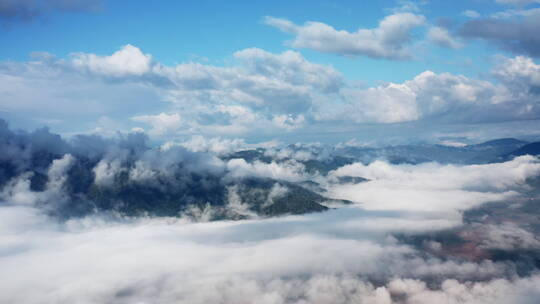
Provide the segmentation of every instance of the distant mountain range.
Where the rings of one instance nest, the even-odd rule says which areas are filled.
[[[525,155],[532,155],[536,156],[540,155],[540,142],[535,142],[523,146],[520,148],[510,153],[509,152],[509,157],[513,157]]]
[[[323,146],[314,148],[295,145],[291,145],[286,148],[295,153],[308,152],[312,154],[312,158],[305,160],[297,160],[305,166],[307,173],[319,173],[325,175],[329,172],[345,165],[360,162],[367,164],[377,160],[384,160],[394,164],[416,164],[428,162],[436,162],[444,164],[483,164],[504,161],[508,160],[508,155],[522,155],[519,150],[533,144],[513,138],[505,138],[487,141],[479,144],[468,145],[461,147],[448,146],[435,144],[389,146],[380,148],[348,146],[331,148]],[[222,157],[226,159],[242,158],[249,162],[257,161],[265,163],[270,163],[274,161],[286,161],[294,158],[294,156],[281,158],[277,160],[269,155],[265,149],[258,149],[239,151]],[[522,153],[529,154],[534,154],[534,148],[528,149]]]
[[[339,151],[342,156],[354,158],[364,163],[369,163],[377,159],[383,159],[395,164],[405,163],[416,164],[426,162],[436,162],[446,164],[452,163],[457,164],[481,164],[502,161],[504,156],[528,144],[527,142],[511,138],[504,138],[477,144],[460,147],[455,147],[440,145],[405,145],[376,148],[348,147]]]

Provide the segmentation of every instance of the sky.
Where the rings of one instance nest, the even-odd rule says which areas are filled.
[[[157,143],[187,139],[193,136],[243,138],[250,142],[270,141],[336,143],[353,139],[369,143],[437,142],[455,137],[470,143],[504,136],[531,140],[540,138],[539,122],[540,114],[540,45],[540,2],[531,0],[417,1],[188,1],[24,0],[0,0],[0,116],[14,128],[31,129],[46,127],[65,136],[95,133],[109,137],[120,132],[145,132]]]

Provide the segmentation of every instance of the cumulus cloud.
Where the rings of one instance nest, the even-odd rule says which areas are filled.
[[[533,93],[538,93],[537,91],[540,86],[540,65],[537,64],[530,58],[522,56],[518,56],[514,58],[501,58],[502,60],[493,72],[494,76],[516,91],[522,90],[524,94]]]
[[[71,199],[65,190],[65,185],[67,178],[67,172],[74,163],[74,158],[69,154],[65,154],[62,158],[53,160],[46,172],[47,179],[43,191],[37,192],[32,190],[32,177],[37,173],[27,172],[13,178],[6,183],[2,189],[0,199],[8,201],[17,204],[32,206],[41,206],[45,209],[53,210],[57,208],[62,208],[64,204]]]
[[[298,53],[293,51],[286,51],[280,54],[273,54],[255,48],[238,51],[234,55],[241,65],[231,68],[226,68],[193,64],[181,64],[175,67],[163,67],[155,72],[170,80],[176,86],[168,94],[168,100],[178,104],[183,104],[194,99],[199,100],[202,104],[215,103],[234,109],[229,106],[242,106],[266,113],[280,114],[291,113],[301,113],[310,108],[314,101],[320,93],[330,94],[337,91],[341,86],[343,81],[341,74],[331,67],[309,62]]]
[[[118,51],[109,56],[100,56],[93,54],[78,53],[72,54],[72,62],[75,67],[88,70],[89,72],[94,74],[113,77],[140,76],[150,71],[152,60],[151,56],[147,54],[143,54],[140,49],[129,44],[124,46]]]
[[[114,182],[115,176],[123,170],[121,167],[121,159],[115,159],[111,160],[102,159],[98,163],[93,169],[94,177],[94,181],[97,185],[102,186],[112,186]]]
[[[462,115],[470,110],[480,107],[487,108],[498,103],[500,99],[505,97],[504,88],[499,88],[489,82],[470,79],[463,76],[458,76],[446,73],[442,74],[427,71],[420,74],[413,79],[400,84],[390,83],[362,90],[344,90],[345,99],[349,102],[346,113],[342,113],[338,115],[345,115],[358,122],[374,122],[391,123],[417,120],[437,116],[443,116],[460,109]],[[485,115],[475,118],[469,113],[466,119],[493,119],[493,115]],[[460,119],[455,116],[450,119]]]
[[[153,83],[159,86],[165,82],[165,98],[194,118],[189,120],[187,129],[193,132],[232,134],[244,133],[254,128],[255,123],[260,130],[284,129],[295,129],[302,125],[304,117],[301,113],[307,112],[320,100],[336,94],[343,84],[342,76],[332,67],[310,63],[297,52],[287,51],[277,55],[255,48],[238,51],[234,55],[241,65],[230,68],[216,67],[190,63],[177,65],[176,67],[154,66],[150,75],[144,75],[144,82],[150,78],[163,80]],[[197,105],[193,107],[193,101],[197,101]]]
[[[312,63],[303,58],[300,53],[292,51],[286,51],[281,54],[276,55],[257,48],[250,48],[235,53],[234,56],[242,61],[250,72],[260,74],[279,79],[294,84],[307,84],[313,87],[317,87],[327,92],[333,92],[337,90],[342,83],[342,77],[340,73],[329,66],[321,65]]]
[[[287,33],[296,36],[290,45],[296,48],[307,48],[316,50],[322,52],[350,56],[365,56],[378,59],[402,60],[411,58],[412,55],[408,49],[408,44],[411,42],[412,30],[424,24],[425,20],[423,16],[410,13],[396,13],[381,20],[377,28],[371,29],[359,29],[355,32],[348,32],[344,30],[336,30],[332,26],[319,22],[308,21],[303,25],[297,25],[290,21],[285,19],[270,17],[265,17],[265,23]]]
[[[437,74],[430,71],[423,72],[411,80],[400,83],[389,83],[361,90],[353,89],[346,89],[342,91],[346,103],[343,107],[344,111],[321,111],[322,119],[332,119],[332,117],[349,117],[350,120],[358,122],[369,122],[390,123],[432,119],[436,117],[440,120],[458,122],[490,122],[525,119],[537,119],[540,113],[537,104],[536,64],[528,57],[517,57],[512,59],[504,58],[499,66],[493,69],[493,75],[502,80],[503,84],[496,84],[488,81],[472,79],[461,75],[455,75],[447,73]],[[522,65],[522,72],[511,72],[514,65]]]
[[[248,49],[235,53],[239,65],[231,67],[218,67],[193,63],[186,63],[170,67],[153,62],[151,57],[134,46],[128,45],[109,56],[81,53],[77,53],[66,59],[58,59],[50,55],[36,57],[36,61],[24,63],[5,62],[0,66],[2,82],[1,90],[11,98],[1,106],[4,111],[20,113],[31,112],[38,108],[47,110],[41,113],[42,119],[61,117],[61,124],[66,120],[80,121],[82,117],[87,120],[106,113],[112,116],[122,113],[141,118],[140,112],[153,112],[161,108],[188,118],[185,131],[205,133],[237,134],[252,129],[255,121],[259,121],[260,130],[293,129],[303,120],[301,114],[312,108],[314,103],[336,94],[343,83],[342,75],[331,67],[309,62],[296,52],[288,51],[281,54],[272,54],[259,49]],[[86,112],[79,111],[81,102],[85,102]],[[124,123],[128,129],[133,127],[133,120]],[[42,105],[53,103],[58,107],[46,107]],[[288,114],[294,114],[291,118],[283,118]],[[24,117],[37,117],[32,114]],[[156,132],[163,131],[157,128]]]
[[[34,116],[33,125],[54,119],[58,127],[75,124],[80,128],[108,134],[137,128],[148,129],[151,134],[167,140],[178,140],[179,135],[202,134],[216,136],[251,135],[274,135],[287,131],[340,129],[344,126],[352,127],[368,123],[398,123],[418,121],[439,121],[455,123],[479,123],[538,119],[536,74],[536,64],[529,57],[520,56],[500,62],[527,62],[530,80],[519,86],[517,81],[496,83],[447,73],[422,72],[412,79],[399,83],[385,83],[364,89],[354,86],[332,67],[309,62],[297,52],[291,51],[275,54],[254,48],[235,52],[236,65],[223,67],[193,63],[184,63],[174,66],[166,66],[154,61],[136,47],[127,45],[110,56],[78,53],[66,59],[58,59],[51,55],[36,57],[36,61],[22,62],[3,62],[0,66],[0,90],[8,96],[1,108],[11,119],[28,121]],[[503,70],[492,74],[500,79],[511,77],[502,75]],[[85,103],[85,112],[80,111],[80,103]],[[47,107],[54,102],[57,106]],[[102,126],[96,128],[96,122]]]

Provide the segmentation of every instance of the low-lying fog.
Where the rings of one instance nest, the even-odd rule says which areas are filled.
[[[534,156],[522,156],[506,162],[471,165],[440,164],[433,162],[417,164],[393,164],[381,159],[367,164],[358,162],[342,166],[325,174],[310,174],[309,178],[317,182],[326,198],[349,200],[351,204],[327,204],[333,209],[323,212],[273,217],[255,215],[243,220],[204,221],[204,216],[195,217],[123,216],[104,211],[62,219],[45,212],[43,200],[68,199],[63,195],[66,171],[61,158],[50,165],[47,172],[48,180],[43,191],[31,191],[28,176],[21,173],[5,184],[2,191],[0,211],[0,303],[388,303],[536,303],[540,295],[540,274],[538,270],[539,237],[514,217],[498,221],[482,218],[480,222],[472,223],[465,216],[464,210],[495,204],[506,204],[509,211],[534,201],[532,179],[540,175],[540,162]],[[289,162],[248,162],[243,160],[224,160],[227,179],[250,175],[278,178],[280,174],[293,180],[307,178],[298,162],[294,166]],[[524,251],[531,257],[527,262],[494,257],[493,250]],[[455,234],[466,241],[451,247],[436,236],[445,234],[451,243]],[[339,181],[339,177],[361,177],[367,180]],[[242,171],[230,164],[235,161]]]

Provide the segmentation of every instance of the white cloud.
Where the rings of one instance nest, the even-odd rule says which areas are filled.
[[[0,196],[4,200],[6,200],[16,204],[32,206],[41,199],[40,193],[38,193],[31,191],[30,186],[30,175],[26,174],[19,177],[8,182],[2,189]]]
[[[118,159],[109,160],[107,159],[101,159],[98,163],[93,169],[94,177],[94,181],[97,185],[102,186],[110,186],[114,183],[114,179],[117,174],[121,172],[122,168],[121,167],[121,161]]]
[[[306,151],[298,150],[287,147],[276,147],[274,148],[267,149],[264,151],[264,155],[278,160],[294,159],[298,161],[305,161],[310,159],[314,159],[315,157],[311,151]]]
[[[217,154],[222,155],[234,152],[240,150],[249,148],[249,144],[248,146],[243,139],[231,139],[216,137],[208,139],[199,135],[195,135],[197,136],[192,136],[189,140],[182,142],[167,142],[160,147],[165,150],[166,150],[172,147],[177,146],[181,146],[191,151],[196,152],[209,152]]]
[[[108,81],[90,75],[85,71],[74,67],[69,61],[53,58],[39,58],[39,60],[26,62],[0,62],[0,94],[7,97],[2,101],[0,109],[14,115],[19,115],[25,125],[31,124],[32,118],[46,119],[61,121],[55,125],[60,128],[68,126],[70,130],[78,130],[93,129],[97,120],[104,116],[120,117],[124,121],[128,117],[140,112],[153,111],[160,108],[160,102],[159,89],[134,82],[116,81]],[[84,111],[80,110],[84,104]]]
[[[472,18],[478,18],[482,15],[476,11],[472,10],[467,10],[462,13],[462,14],[467,17]]]
[[[293,160],[277,163],[278,162],[265,163],[257,161],[250,163],[247,162],[243,159],[231,159],[226,164],[227,168],[230,172],[228,174],[229,178],[249,177],[253,176],[258,177],[270,178],[279,180],[292,181],[301,181],[305,179],[304,172],[304,165]]]
[[[460,42],[450,35],[447,29],[440,27],[432,27],[428,32],[428,38],[432,43],[448,48],[454,49],[458,49],[463,47],[463,43]]]
[[[512,280],[501,279],[497,279],[487,282],[474,282],[461,283],[455,280],[447,280],[443,282],[441,288],[437,290],[433,290],[428,287],[425,282],[417,280],[407,280],[397,279],[391,282],[388,287],[390,293],[407,297],[407,303],[427,304],[430,303],[447,303],[452,304],[463,303],[474,304],[472,303],[484,304],[493,303],[497,304],[514,303],[533,304],[532,299],[538,297],[539,291],[535,285],[539,283],[540,277],[534,276],[529,278],[516,279]]]
[[[164,303],[350,303],[360,301],[391,303],[394,299],[429,303],[429,299],[451,299],[457,303],[479,303],[479,298],[488,302],[499,298],[515,303],[519,298],[539,294],[537,273],[530,277],[519,277],[512,262],[470,261],[442,257],[401,241],[398,236],[462,227],[461,211],[483,202],[513,197],[524,188],[525,179],[540,174],[540,160],[529,156],[514,159],[509,162],[476,166],[439,165],[439,164],[391,165],[380,161],[368,164],[347,165],[331,173],[331,176],[362,176],[372,181],[346,186],[326,182],[324,176],[310,176],[328,188],[330,194],[353,199],[362,205],[342,206],[329,212],[243,221],[193,222],[187,218],[112,218],[104,215],[57,220],[29,206],[41,208],[41,203],[51,199],[53,203],[64,200],[66,176],[74,164],[80,165],[70,153],[55,160],[45,169],[48,178],[44,192],[30,192],[30,174],[24,173],[6,184],[0,196],[0,303],[134,303],[134,302],[164,302]],[[280,179],[295,182],[307,179],[304,167],[297,161],[248,163],[242,159],[220,160],[213,155],[193,153],[174,146],[166,150],[152,149],[139,151],[128,145],[127,140],[140,144],[142,137],[128,139],[117,146],[110,146],[101,162],[94,167],[95,180],[100,186],[108,183],[123,169],[131,180],[148,183],[171,176],[176,166],[182,166],[182,177],[204,170],[228,176],[231,179],[253,176]],[[480,238],[479,248],[523,248],[536,250],[540,244],[533,234],[513,224],[483,226],[486,237]],[[226,207],[241,214],[252,216],[235,189],[230,186],[223,195],[231,199]],[[193,142],[193,148],[220,152],[242,144],[228,141]],[[285,183],[274,185],[267,203],[289,192]],[[309,146],[292,146],[282,156],[295,156],[293,149],[309,151]],[[113,162],[133,159],[135,165],[122,168]],[[195,208],[204,220],[210,209]],[[25,161],[20,148],[18,154],[7,150],[10,157],[17,156]],[[99,142],[95,138],[89,138],[92,148]],[[49,144],[54,139],[40,139]],[[436,249],[436,243],[426,244]],[[69,207],[77,206],[76,200]]]
[[[343,82],[341,74],[331,67],[312,63],[304,59],[299,53],[292,51],[286,51],[280,54],[274,54],[255,48],[239,51],[234,54],[239,62],[239,66],[228,68],[208,66],[197,64],[181,64],[175,67],[162,67],[156,70],[157,75],[166,78],[176,86],[168,92],[168,100],[178,105],[191,104],[196,100],[203,104],[224,104],[228,106],[236,106],[241,105],[261,112],[277,114],[294,113],[300,113],[310,108],[314,99],[321,94],[331,94],[338,91]]]
[[[58,190],[62,187],[66,180],[66,172],[70,169],[76,159],[70,154],[65,154],[62,158],[53,160],[48,171],[48,180],[46,186],[49,189],[53,189]]]
[[[266,220],[231,222],[191,223],[181,219],[145,219],[111,222],[98,218],[88,218],[55,223],[30,208],[2,206],[0,210],[0,249],[2,253],[0,278],[3,283],[0,287],[1,302],[31,303],[49,302],[114,303],[154,302],[197,303],[348,303],[359,301],[370,303],[394,303],[390,300],[398,295],[414,303],[432,303],[427,299],[466,299],[462,303],[477,303],[480,295],[486,296],[486,303],[504,295],[508,301],[517,296],[538,293],[538,278],[517,278],[512,281],[499,279],[508,269],[504,264],[445,261],[434,258],[424,258],[413,248],[396,243],[394,238],[385,236],[392,222],[402,225],[399,218],[383,216],[350,209],[300,217],[288,217]],[[441,288],[426,288],[429,275],[445,279]],[[418,217],[409,221],[417,225],[425,220],[425,229],[432,231],[439,227],[428,227],[432,220]],[[378,223],[367,225],[363,222],[378,218]],[[486,288],[492,288],[489,297]]]
[[[168,113],[162,113],[155,115],[147,115],[135,116],[131,118],[133,121],[142,122],[148,124],[152,126],[152,128],[149,132],[149,134],[156,135],[162,135],[177,132],[183,125],[183,121],[181,117],[178,113],[166,114]]]
[[[445,140],[438,143],[441,145],[451,147],[463,147],[467,146],[467,144],[457,141],[447,140]]]
[[[397,84],[391,83],[386,85],[377,87],[369,88],[365,90],[348,90],[344,91],[345,99],[350,102],[350,107],[343,113],[339,113],[337,117],[348,117],[349,119],[358,123],[367,122],[392,123],[419,120],[420,114],[417,104],[415,92],[405,84]]]
[[[259,74],[268,77],[281,80],[287,83],[298,85],[308,85],[319,90],[326,92],[333,92],[339,89],[342,84],[342,75],[330,66],[311,63],[304,58],[300,53],[292,51],[286,51],[280,54],[273,54],[257,48],[252,48],[239,51],[233,55],[240,60],[250,73],[255,74]]]
[[[403,83],[384,83],[370,88],[359,88],[350,84],[332,67],[309,62],[297,52],[291,51],[275,54],[254,48],[235,52],[237,65],[221,67],[196,63],[183,63],[172,67],[150,62],[152,58],[134,47],[129,47],[144,64],[128,69],[122,64],[100,69],[105,62],[125,56],[126,47],[110,56],[85,55],[81,58],[95,58],[99,65],[88,59],[83,65],[72,60],[57,59],[49,55],[26,63],[6,62],[0,64],[0,93],[8,97],[2,105],[1,110],[26,120],[37,116],[39,121],[55,119],[58,128],[76,124],[77,128],[108,133],[150,125],[150,135],[172,140],[179,134],[202,134],[216,136],[247,135],[266,136],[309,129],[316,130],[340,130],[345,126],[352,129],[367,123],[396,123],[438,119],[453,123],[477,123],[537,119],[540,115],[540,109],[537,104],[538,66],[528,57],[505,59],[494,75],[502,81],[498,84],[447,73],[438,74],[426,71]],[[85,103],[85,111],[80,111],[81,103]],[[141,113],[160,113],[153,115],[141,115]]]
[[[70,169],[74,162],[75,158],[71,154],[66,154],[61,158],[53,160],[47,171],[47,180],[44,191],[38,192],[31,190],[31,178],[34,173],[28,172],[24,173],[8,181],[7,185],[2,188],[0,194],[0,200],[22,205],[33,206],[39,204],[51,202],[54,205],[53,208],[60,205],[69,199],[65,191],[64,186],[66,179],[66,172]]]
[[[326,24],[319,22],[307,22],[303,25],[297,25],[285,19],[270,17],[265,17],[265,23],[295,36],[291,44],[294,48],[309,48],[322,52],[353,56],[367,56],[373,58],[399,60],[408,59],[412,56],[407,47],[411,39],[411,31],[415,28],[421,26],[426,22],[423,16],[410,13],[396,13],[381,20],[378,27],[374,29],[359,29],[355,32],[348,32],[344,30],[337,30]]]
[[[499,225],[486,225],[482,227],[478,227],[479,230],[483,231],[485,236],[481,246],[487,248],[492,248],[504,250],[527,249],[534,249],[540,247],[540,239],[532,233],[521,228],[514,223],[503,223]]]
[[[524,156],[509,162],[484,165],[459,166],[455,165],[441,165],[434,163],[415,165],[394,165],[381,161],[377,161],[367,165],[357,163],[342,167],[331,173],[335,176],[356,176],[366,178],[371,181],[354,185],[333,185],[328,189],[333,197],[355,201],[359,203],[365,208],[377,210],[399,210],[434,211],[454,211],[470,208],[485,202],[501,200],[514,196],[516,192],[524,183],[527,178],[540,174],[540,164],[537,159],[531,156]]]
[[[114,77],[140,76],[150,71],[152,60],[151,56],[147,54],[143,54],[139,48],[128,44],[124,46],[118,51],[109,56],[100,56],[92,54],[78,53],[72,54],[71,60],[76,67],[86,69],[90,72],[99,75]]]
[[[461,113],[461,117],[453,116],[448,118],[452,120],[499,119],[494,117],[496,113],[485,112],[480,118],[471,112],[482,108],[486,110],[498,103],[502,103],[511,99],[504,87],[498,87],[489,82],[471,79],[463,76],[458,76],[446,73],[439,74],[429,71],[420,74],[413,79],[400,84],[390,83],[366,89],[347,89],[343,91],[344,97],[348,103],[343,113],[331,113],[339,117],[346,117],[357,122],[369,122],[390,123],[412,121],[453,113],[457,110]],[[509,111],[505,115],[520,114]]]
[[[540,65],[536,64],[531,58],[523,56],[518,56],[514,58],[499,58],[502,59],[498,66],[493,71],[493,75],[510,87],[519,87],[519,89],[524,90],[527,94],[527,89],[533,87],[540,87]]]
[[[293,130],[302,127],[305,121],[305,117],[302,115],[297,116],[299,117],[294,117],[290,115],[278,115],[280,116],[275,116],[273,119],[274,124],[278,126],[280,128],[288,130]]]

